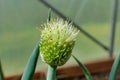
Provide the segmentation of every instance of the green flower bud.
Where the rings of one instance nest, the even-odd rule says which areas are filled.
[[[43,25],[44,29],[41,31],[41,35],[40,50],[40,54],[43,61],[50,65],[55,66],[60,66],[66,63],[66,61],[70,58],[72,51],[73,47],[74,47],[76,35],[78,34],[79,30],[78,30],[73,26],[66,21],[65,21],[61,19],[54,19],[54,20],[52,19],[51,21],[44,24]]]

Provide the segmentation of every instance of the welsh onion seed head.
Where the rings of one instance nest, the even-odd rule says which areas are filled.
[[[41,26],[45,28],[41,31],[41,35],[40,50],[40,54],[43,61],[50,65],[55,66],[60,66],[66,63],[69,58],[70,58],[72,51],[73,48],[75,43],[75,39],[77,35],[79,32],[79,30],[77,29],[69,23],[68,22],[61,19],[52,19],[51,21],[46,23]]]

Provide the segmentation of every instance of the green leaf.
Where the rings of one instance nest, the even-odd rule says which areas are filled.
[[[2,68],[1,61],[0,62],[0,80],[4,80],[4,76]]]
[[[56,80],[56,68],[58,67],[54,66],[48,65],[48,71],[47,76],[47,80]]]
[[[77,58],[73,55],[72,56],[76,61],[77,62],[84,73],[87,80],[93,80],[91,75],[88,70]]]
[[[118,53],[118,55],[115,60],[112,67],[109,78],[109,80],[117,80],[115,79],[117,74],[117,73],[120,63],[120,53]]]
[[[48,17],[48,21],[52,20],[51,19],[51,7],[49,10]]]
[[[24,72],[21,80],[32,80],[36,66],[39,54],[39,42],[38,42],[31,55],[29,59]]]

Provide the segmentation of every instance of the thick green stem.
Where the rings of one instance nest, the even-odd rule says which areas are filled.
[[[58,67],[54,66],[48,65],[48,71],[47,76],[47,80],[56,80],[56,68]]]

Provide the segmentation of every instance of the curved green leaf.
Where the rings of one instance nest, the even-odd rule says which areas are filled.
[[[39,42],[38,42],[31,55],[29,59],[24,72],[21,80],[32,80],[36,66],[38,57],[39,55]]]
[[[118,55],[115,60],[112,67],[109,78],[109,80],[116,80],[116,77],[117,73],[120,63],[120,53],[118,53]]]
[[[0,80],[4,80],[4,76],[2,68],[1,61],[0,62]]]
[[[91,75],[88,70],[77,58],[73,55],[72,56],[76,61],[77,62],[84,73],[87,80],[93,80]]]

